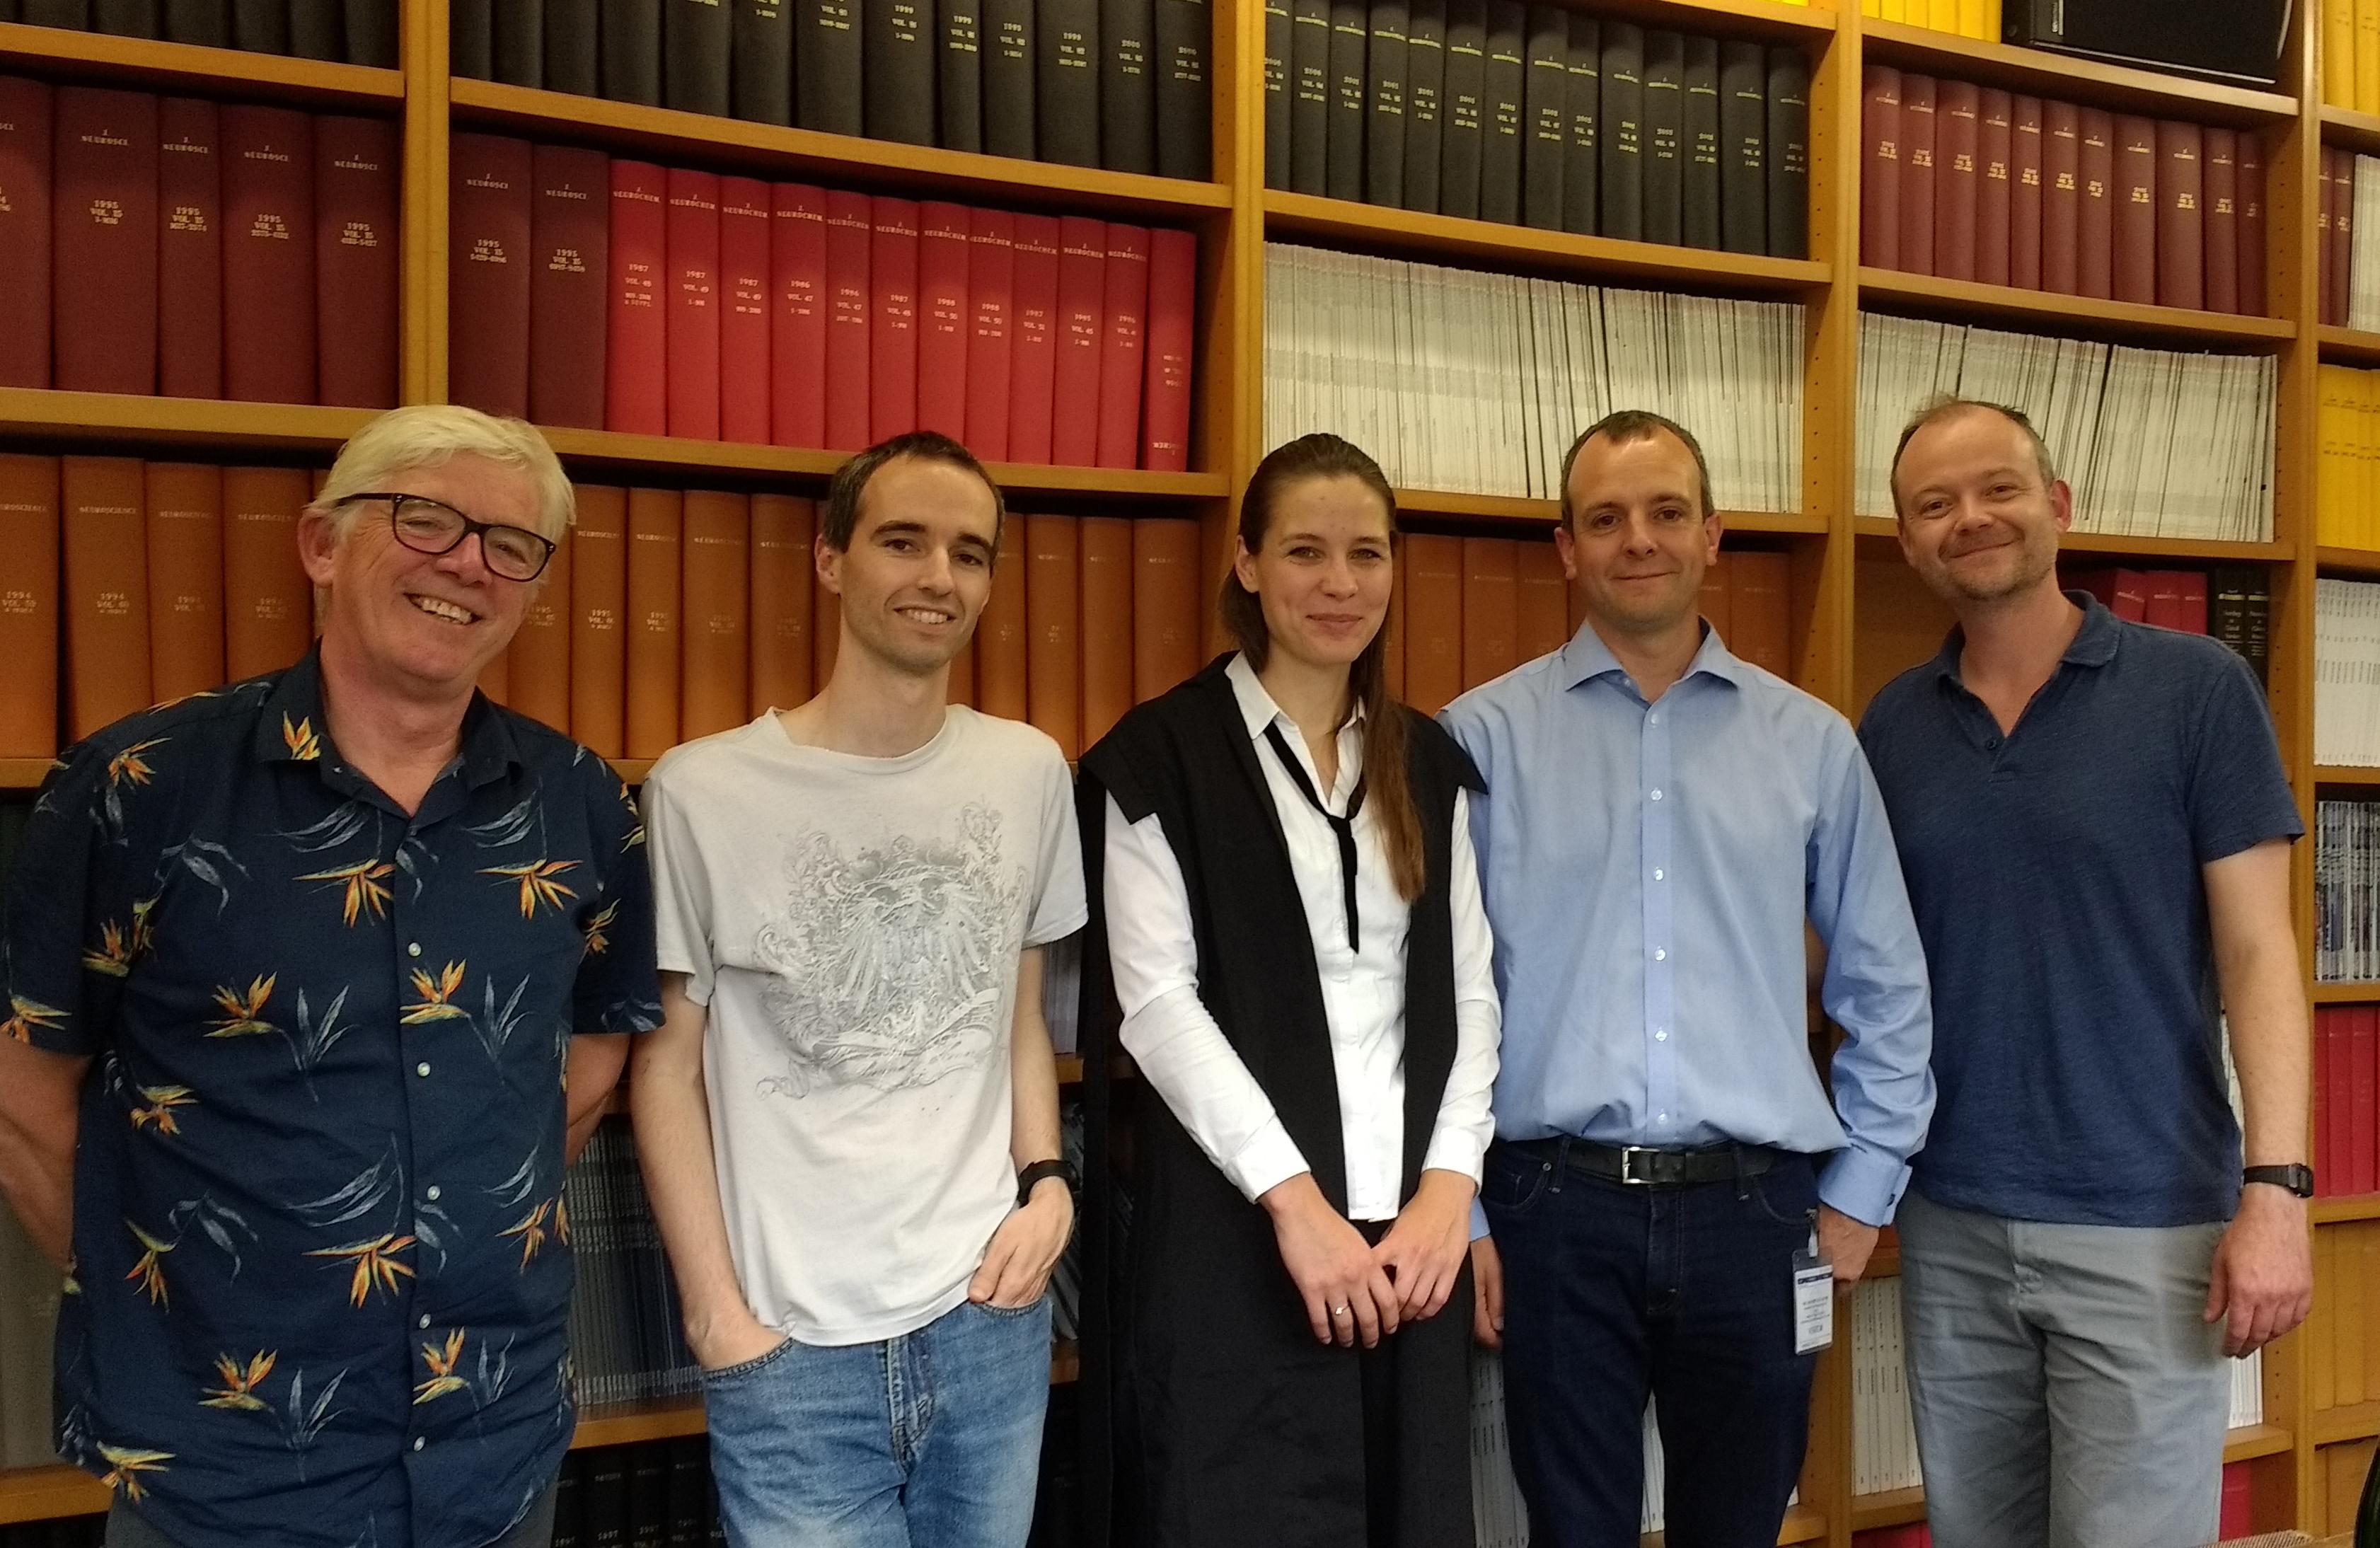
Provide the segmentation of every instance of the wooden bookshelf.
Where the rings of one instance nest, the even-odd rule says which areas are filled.
[[[1849,0],[1803,6],[1767,0],[1575,0],[1582,9],[1656,26],[1790,45],[1812,59],[1810,254],[1778,260],[1560,234],[1284,193],[1262,188],[1262,12],[1252,0],[1213,6],[1214,180],[1192,183],[838,137],[449,78],[445,0],[403,0],[405,69],[390,72],[0,23],[0,70],[404,117],[406,155],[400,386],[407,402],[446,397],[447,150],[458,127],[598,146],[621,154],[860,189],[1195,228],[1201,243],[1194,473],[1001,466],[992,472],[1020,501],[1196,515],[1207,528],[1205,596],[1219,574],[1236,494],[1263,453],[1263,244],[1277,240],[1506,273],[1805,304],[1803,480],[1798,510],[1728,517],[1730,535],[1791,541],[1798,681],[1841,710],[1854,710],[1854,654],[1897,634],[1855,579],[1871,559],[1898,565],[1891,520],[1857,518],[1859,323],[1863,311],[2170,348],[2275,355],[2280,367],[2276,542],[2252,544],[2072,533],[2069,553],[2154,564],[2257,563],[2273,567],[2272,701],[2286,762],[2298,790],[2380,786],[2380,771],[2314,767],[2313,581],[2319,574],[2380,579],[2380,552],[2319,547],[2313,530],[2318,362],[2380,367],[2380,335],[2313,323],[2315,169],[2324,142],[2380,153],[2380,119],[2320,105],[2315,8],[2295,8],[2280,91],[2250,91],[1966,39],[1862,17]],[[1858,237],[1862,68],[1870,61],[2111,108],[2257,131],[2267,165],[2270,319],[2023,292],[1861,267]],[[0,447],[322,464],[370,415],[347,409],[0,389]],[[2228,1455],[2258,1459],[2258,1529],[2323,1523],[2321,1447],[2380,1434],[2380,1407],[2313,1411],[2304,1343],[2293,1336],[2265,1351],[2265,1424],[2233,1434]],[[827,452],[554,429],[550,436],[576,476],[817,494],[841,457]],[[1847,1548],[1854,1529],[1922,1517],[1922,1493],[1853,1497],[1847,1323],[1815,1387],[1809,1472],[1779,1541]],[[1408,489],[1399,502],[1419,526],[1542,531],[1554,503]],[[76,1470],[55,1466],[0,1473],[0,1523],[101,1508],[99,1487]],[[583,1416],[577,1442],[590,1444],[691,1432],[701,1425],[699,1402],[682,1400]],[[2380,1219],[2380,1196],[2316,1201],[2316,1229]],[[2312,949],[2312,847],[2299,846],[2293,894],[2301,945]],[[0,790],[32,790],[49,761],[0,759]],[[2380,982],[2313,986],[2320,1004],[2380,1003]],[[613,760],[631,785],[646,777],[650,761]],[[1875,1278],[1899,1272],[1889,1249],[1870,1268]],[[1053,1381],[1075,1371],[1063,1348],[1053,1355]]]
[[[874,190],[1043,209],[1078,211],[1181,225],[1228,212],[1233,201],[1229,187],[847,137],[458,78],[450,82],[454,116],[462,126],[542,140],[589,143],[623,155],[783,177],[810,177],[830,184],[866,185]]]
[[[2071,530],[2060,536],[2060,554],[2100,555],[2154,563],[2169,562],[2193,564],[2286,563],[2295,555],[2294,546],[2284,542],[2259,542],[2121,534]],[[1852,524],[1856,536],[1871,550],[1888,543],[1897,554],[1898,531],[1896,520],[1888,517],[1858,517]]]
[[[1852,1531],[1857,1532],[1919,1522],[1925,1518],[1924,1489],[1920,1486],[1857,1495],[1852,1500]]]
[[[281,103],[315,109],[393,115],[402,106],[407,87],[402,71],[101,34],[12,22],[0,22],[0,71],[38,75],[45,79]]]
[[[682,478],[698,481],[728,475],[781,487],[793,480],[804,481],[811,493],[818,493],[850,453],[743,443],[711,442],[572,428],[545,427],[542,433],[575,472],[607,472],[625,476]],[[1229,492],[1227,481],[1220,473],[1154,471],[1039,464],[993,463],[986,469],[1008,496],[1096,497],[1102,500],[1184,500],[1221,498]]]
[[[2269,352],[2295,337],[2296,324],[2289,321],[2095,299],[1903,273],[1864,265],[1857,273],[1862,303],[1872,310],[2018,332],[2079,335],[2174,349],[2228,349],[2237,352]]]
[[[1827,1517],[1821,1512],[1806,1505],[1795,1505],[1789,1510],[1780,1528],[1777,1542],[1780,1548],[1784,1545],[1828,1541]],[[1642,1535],[1639,1548],[1666,1548],[1666,1534],[1661,1531]]]
[[[1790,298],[1829,282],[1830,269],[1822,262],[1728,253],[1555,232],[1267,189],[1262,194],[1263,227],[1267,238],[1471,267],[1549,274],[1587,282],[1609,282],[1702,291]]]
[[[1963,37],[1941,30],[1864,17],[1860,25],[1864,58],[1874,62],[2003,88],[2014,92],[2085,104],[2117,111],[2255,129],[2289,122],[2299,116],[2301,105],[2295,95],[2193,79],[2136,67]]]

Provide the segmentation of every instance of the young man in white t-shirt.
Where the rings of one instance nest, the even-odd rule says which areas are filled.
[[[649,1195],[680,1286],[689,1343],[703,1370],[712,1466],[731,1543],[809,1548],[1022,1548],[1032,1517],[1050,1352],[1046,1283],[1073,1227],[1072,1176],[1061,1157],[1054,1058],[1042,1013],[1042,948],[1082,927],[1087,905],[1067,766],[1042,732],[945,703],[950,662],[970,637],[989,593],[1002,511],[999,492],[964,447],[922,433],[871,447],[837,472],[816,549],[819,577],[842,601],[832,678],[810,702],[676,749],[653,768],[644,791],[656,892],[664,1024],[635,1051],[630,1099]]]

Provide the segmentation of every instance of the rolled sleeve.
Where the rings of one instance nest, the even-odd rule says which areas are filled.
[[[2275,727],[2263,693],[2246,663],[2227,652],[2204,702],[2189,780],[2189,823],[2196,861],[2203,866],[2277,837],[2298,838],[2305,832],[2281,762]]]

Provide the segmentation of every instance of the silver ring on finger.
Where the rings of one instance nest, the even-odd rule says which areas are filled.
[[[1335,1318],[1347,1316],[1351,1314],[1351,1306],[1344,1304],[1331,1308],[1331,1315]]]

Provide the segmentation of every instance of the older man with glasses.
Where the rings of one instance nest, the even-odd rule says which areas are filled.
[[[329,601],[320,644],[288,669],[129,716],[67,752],[43,786],[0,913],[0,1189],[68,1278],[55,1355],[58,1447],[114,1489],[110,1548],[227,1544],[544,1544],[551,1532],[552,1482],[574,1427],[565,1322],[571,1283],[562,1173],[619,1075],[627,1037],[660,1022],[644,833],[623,784],[582,747],[476,694],[473,682],[517,628],[572,509],[569,483],[537,431],[456,407],[415,407],[382,415],[350,440],[298,531],[305,568]]]

